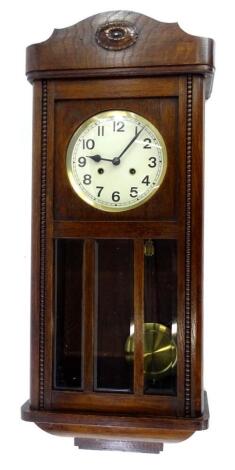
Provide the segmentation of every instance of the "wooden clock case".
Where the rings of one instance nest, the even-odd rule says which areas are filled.
[[[31,310],[31,382],[30,399],[22,408],[22,419],[35,422],[42,429],[54,434],[74,436],[80,448],[102,448],[159,452],[163,442],[182,441],[197,431],[208,427],[208,406],[202,380],[202,281],[203,205],[203,144],[205,99],[210,96],[213,79],[213,40],[192,36],[181,30],[177,23],[165,24],[133,12],[115,11],[96,15],[68,28],[56,30],[47,41],[27,47],[27,77],[33,85],[33,188],[32,211],[32,287]],[[108,109],[126,109],[142,115],[158,127],[166,143],[168,155],[168,167],[166,176],[161,188],[148,202],[132,210],[118,213],[102,212],[88,205],[75,195],[68,181],[65,163],[66,150],[72,134],[83,121],[95,114]],[[136,331],[135,339],[133,393],[129,394],[94,391],[93,375],[94,365],[94,343],[96,332],[94,283],[95,241],[101,239],[133,239],[134,275],[134,319]],[[177,372],[177,389],[174,395],[149,395],[143,393],[143,345],[144,303],[144,273],[143,244],[146,239],[175,240],[177,248]],[[83,239],[83,304],[82,327],[83,383],[82,391],[56,389],[54,378],[55,324],[56,310],[56,245],[64,240]]]

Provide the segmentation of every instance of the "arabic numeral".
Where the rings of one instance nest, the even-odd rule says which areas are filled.
[[[138,187],[131,187],[130,192],[130,197],[134,198],[138,196]]]
[[[151,149],[152,148],[151,146],[152,140],[150,138],[146,138],[145,137],[144,142],[146,142],[146,143],[143,148],[146,149]]]
[[[96,189],[98,189],[98,192],[97,197],[100,197],[101,193],[104,188],[105,187],[97,186],[96,185]]]
[[[78,160],[78,164],[80,167],[84,167],[86,164],[86,158],[84,157],[79,157]]]
[[[150,156],[149,161],[152,162],[147,165],[151,168],[152,168],[156,167],[157,163],[155,162],[157,162],[157,158],[155,157],[151,157]]]
[[[83,139],[82,142],[82,146],[85,151],[85,149],[92,150],[95,146],[95,141],[92,139],[86,139],[88,140]]]
[[[120,199],[120,192],[118,191],[114,191],[112,194],[112,199],[114,202],[118,202]]]
[[[146,175],[141,182],[144,184],[146,184],[148,186],[150,183],[149,175]]]
[[[99,124],[98,129],[98,136],[104,136],[104,126],[102,125],[101,127]]]
[[[121,121],[113,121],[113,131],[116,132],[123,132],[125,131],[124,126],[125,128],[125,123]]]
[[[89,174],[85,174],[83,177],[83,184],[89,185],[90,183],[91,185],[91,175]]]

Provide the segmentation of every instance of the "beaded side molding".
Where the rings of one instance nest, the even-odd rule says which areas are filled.
[[[47,94],[48,96],[47,87],[47,82],[45,79],[42,83],[42,123],[41,146],[41,201],[40,224],[40,324],[39,367],[39,386],[40,390],[39,401],[40,409],[44,409],[44,368],[45,346],[45,291],[46,259],[46,188],[47,180],[46,182],[47,164]]]
[[[186,200],[185,202],[186,218],[185,250],[185,417],[191,417],[191,251],[192,229],[192,225],[191,221],[192,215],[192,99],[193,85],[192,76],[188,74],[187,83],[187,113],[186,136]]]

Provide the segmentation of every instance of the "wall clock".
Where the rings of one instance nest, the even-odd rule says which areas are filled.
[[[182,441],[198,430],[207,429],[209,416],[206,392],[203,387],[202,363],[202,268],[204,103],[211,93],[214,69],[212,40],[188,35],[176,24],[165,24],[133,12],[115,11],[96,15],[68,28],[56,30],[47,41],[28,47],[26,72],[34,93],[33,164],[31,348],[31,382],[30,399],[22,406],[22,418],[36,423],[40,428],[53,434],[74,436],[78,448],[101,449],[116,449],[159,453],[165,442]]]

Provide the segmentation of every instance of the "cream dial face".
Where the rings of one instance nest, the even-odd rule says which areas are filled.
[[[67,151],[67,174],[72,187],[79,197],[92,206],[103,211],[114,212],[119,212],[132,209],[146,202],[159,188],[163,181],[167,166],[167,153],[165,143],[157,128],[147,120],[139,115],[128,111],[113,110],[97,114],[83,123],[75,132],[70,141]]]

